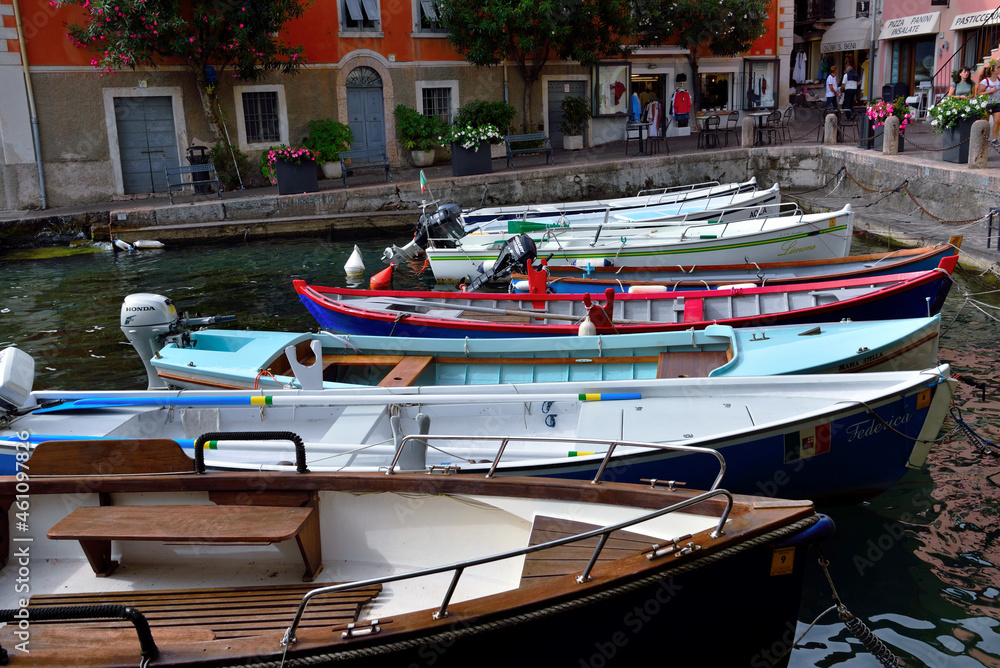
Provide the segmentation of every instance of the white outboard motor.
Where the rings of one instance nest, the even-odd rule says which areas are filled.
[[[235,320],[235,316],[214,316],[191,318],[186,314],[179,316],[171,299],[161,295],[149,293],[136,293],[126,297],[122,305],[120,323],[123,332],[142,360],[148,376],[148,389],[168,389],[169,385],[159,377],[151,362],[152,358],[167,344],[173,342],[182,347],[190,344],[190,333],[187,328],[205,326]]]
[[[34,376],[34,360],[29,354],[18,348],[8,347],[0,352],[0,414],[15,411],[28,405],[33,384]]]
[[[167,389],[167,385],[157,374],[150,361],[153,356],[163,347],[166,337],[176,332],[179,324],[179,318],[172,300],[164,296],[150,293],[137,293],[126,296],[121,308],[120,325],[123,332],[138,354],[144,364],[149,382],[148,389]]]

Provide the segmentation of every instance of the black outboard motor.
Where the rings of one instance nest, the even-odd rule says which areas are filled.
[[[422,250],[427,249],[428,243],[432,240],[435,247],[442,248],[455,248],[457,240],[465,236],[465,230],[461,214],[461,206],[452,203],[441,206],[432,214],[423,213],[417,221],[414,239],[402,247],[394,245],[385,249],[381,258],[387,263],[392,262],[401,263],[416,256]]]
[[[507,240],[500,249],[497,259],[489,267],[481,266],[481,273],[470,282],[469,289],[473,291],[489,282],[508,276],[515,268],[523,272],[527,271],[527,264],[536,258],[537,252],[535,244],[529,235],[524,232]]]

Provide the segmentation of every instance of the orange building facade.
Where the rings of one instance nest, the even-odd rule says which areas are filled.
[[[246,181],[260,181],[256,158],[271,145],[300,145],[311,119],[331,118],[350,125],[355,135],[354,149],[384,147],[392,165],[409,164],[410,156],[398,143],[392,110],[398,103],[449,119],[465,102],[507,99],[518,110],[513,126],[545,131],[559,148],[560,101],[569,94],[591,99],[595,115],[588,130],[587,143],[598,144],[624,139],[626,117],[636,99],[644,114],[655,100],[665,116],[677,87],[690,86],[692,74],[683,51],[670,46],[639,50],[623,59],[590,67],[563,61],[550,62],[534,90],[526,124],[521,112],[522,82],[513,67],[476,68],[453,50],[444,32],[438,29],[433,0],[316,0],[302,18],[288,24],[284,40],[304,46],[308,63],[295,75],[273,75],[252,84],[224,76],[218,83],[218,95],[232,144],[248,154],[254,167]],[[144,196],[165,191],[164,166],[186,165],[190,147],[215,144],[193,73],[183,64],[103,74],[91,65],[92,52],[74,47],[66,37],[66,24],[83,19],[81,9],[52,7],[47,0],[0,0],[0,149],[0,209],[39,208]],[[747,54],[738,58],[699,57],[699,74],[706,108],[749,110],[787,105],[787,85],[778,74],[787,71],[792,36],[791,0],[780,0],[768,20],[768,30]],[[680,128],[672,127],[672,134],[687,134]]]

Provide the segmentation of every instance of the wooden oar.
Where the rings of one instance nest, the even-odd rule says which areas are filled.
[[[509,315],[526,316],[534,318],[572,321],[578,323],[582,321],[586,314],[574,315],[553,314],[545,311],[534,311],[522,309],[498,308],[469,305],[461,305],[444,302],[418,301],[411,301],[403,299],[386,299],[385,303],[396,303],[414,306],[420,306],[441,307],[456,310],[464,310],[502,315]],[[635,324],[646,325],[661,324],[656,321],[649,321],[622,319],[615,319],[614,324]],[[407,315],[426,315],[419,313],[413,313]]]

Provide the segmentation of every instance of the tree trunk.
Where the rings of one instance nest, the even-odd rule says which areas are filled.
[[[700,108],[701,100],[701,85],[697,61],[694,51],[697,47],[690,47],[687,53],[686,57],[692,72],[691,90],[692,94],[692,114],[696,113]]]
[[[215,87],[209,88],[205,83],[202,77],[197,77],[197,86],[205,115],[207,121],[215,143],[217,143],[223,140],[223,135],[221,127],[221,120],[219,116],[219,109],[218,98]]]

